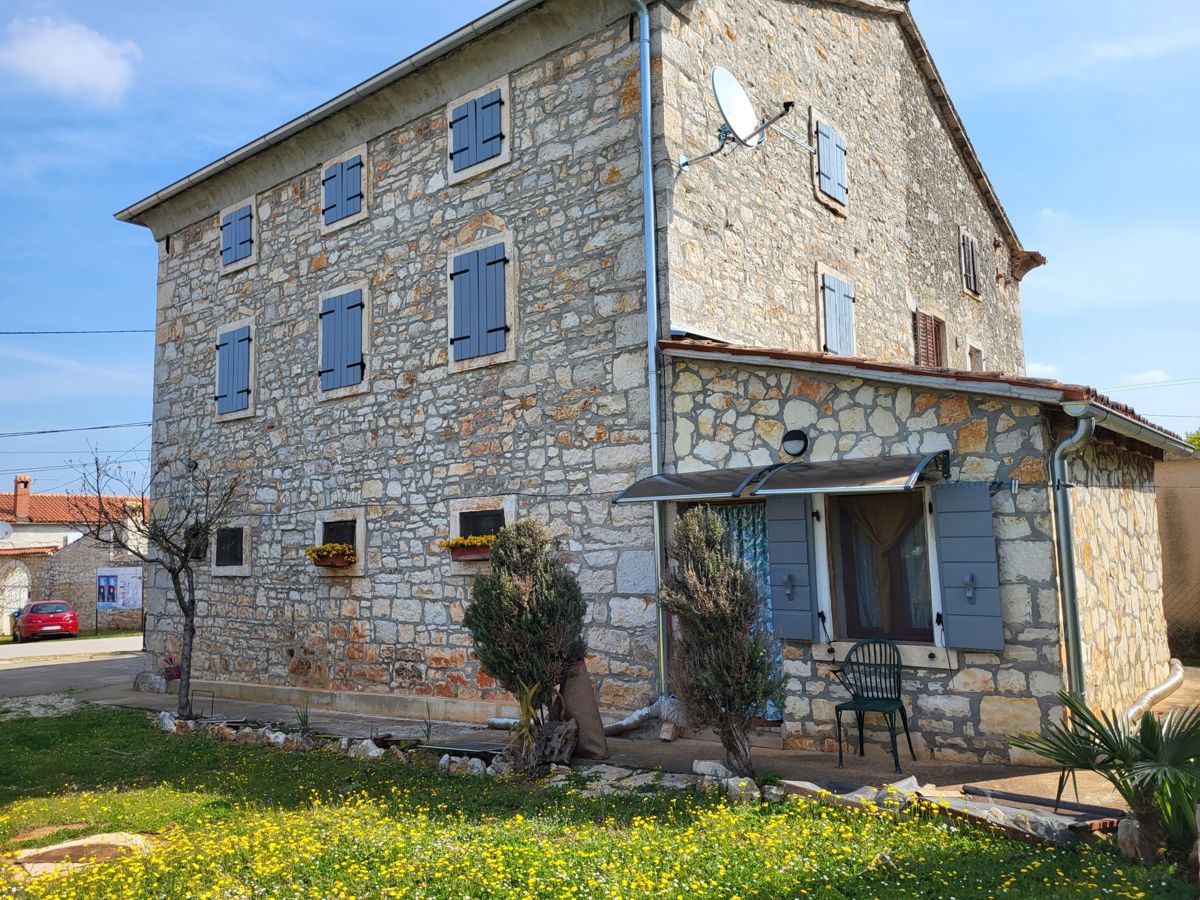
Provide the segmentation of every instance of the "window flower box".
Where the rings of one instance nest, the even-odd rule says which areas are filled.
[[[451,538],[440,542],[441,549],[449,551],[452,559],[458,561],[487,561],[490,557],[491,548],[496,539],[496,534],[485,534]]]
[[[323,568],[347,568],[357,563],[357,554],[355,549],[352,545],[343,543],[328,543],[307,548],[304,553],[314,565]]]

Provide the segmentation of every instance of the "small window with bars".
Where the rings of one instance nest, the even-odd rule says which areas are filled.
[[[461,512],[459,516],[459,537],[469,537],[497,534],[505,525],[505,515],[502,507],[497,509],[466,511]]]
[[[357,524],[356,519],[341,519],[322,522],[322,544],[338,543],[356,546]]]
[[[946,367],[946,335],[945,324],[940,318],[917,310],[913,316],[913,333],[916,365],[920,366],[942,368]]]
[[[242,566],[244,562],[245,533],[243,527],[223,527],[218,529],[216,533],[214,565],[218,567],[229,567]]]

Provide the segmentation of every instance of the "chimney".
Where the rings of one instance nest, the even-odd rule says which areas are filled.
[[[20,473],[14,480],[14,518],[19,521],[29,518],[31,477]]]

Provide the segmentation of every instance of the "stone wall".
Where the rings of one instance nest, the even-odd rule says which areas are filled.
[[[1024,369],[1018,286],[1011,278],[1007,247],[934,103],[895,15],[896,3],[845,4],[818,0],[697,0],[686,7],[686,21],[660,6],[663,81],[658,168],[668,273],[664,287],[670,321],[695,332],[734,342],[801,350],[821,350],[816,266],[833,268],[856,284],[857,356],[912,363],[912,314],[916,306],[947,321],[949,366],[969,369],[968,343],[981,347],[986,368],[1021,374]],[[726,66],[741,79],[763,116],[776,112],[783,100],[796,100],[795,112],[780,125],[808,140],[812,107],[846,137],[849,204],[844,216],[826,207],[815,195],[811,153],[775,133],[757,151],[742,148],[678,174],[678,154],[696,156],[714,147],[721,120],[710,92],[709,74],[714,65]],[[978,299],[962,291],[958,250],[960,225],[978,238],[982,295]]]
[[[1041,409],[1031,404],[802,371],[674,359],[671,398],[674,413],[669,446],[680,471],[779,462],[781,438],[787,429],[804,428],[812,441],[809,458],[817,461],[951,450],[951,480],[1022,482],[1016,494],[1004,486],[993,497],[1006,647],[1000,654],[937,650],[928,669],[911,660],[927,659],[931,648],[907,656],[903,687],[919,756],[932,750],[938,758],[1019,761],[1021,753],[1008,749],[1003,737],[1059,720],[1061,713],[1055,693],[1062,687],[1055,567],[1046,461],[1048,435]],[[786,700],[784,729],[786,747],[833,749],[833,706],[847,696],[829,674],[829,645],[785,641]],[[878,745],[887,739],[881,721],[871,723],[870,740]]]
[[[589,662],[604,708],[631,709],[653,695],[655,644],[650,511],[612,506],[611,497],[649,467],[638,137],[637,51],[624,13],[597,34],[524,63],[511,72],[512,162],[489,173],[448,187],[445,93],[394,94],[429,98],[424,113],[408,121],[385,121],[367,138],[368,212],[365,221],[323,236],[319,169],[298,170],[282,182],[255,186],[259,259],[243,272],[220,276],[217,211],[173,233],[160,250],[153,438],[155,462],[195,454],[211,467],[245,474],[249,494],[239,512],[250,526],[250,577],[201,577],[196,673],[201,679],[278,687],[463,700],[452,715],[478,718],[507,697],[477,665],[462,620],[475,565],[453,566],[437,542],[450,534],[449,502],[487,497],[513,498],[518,513],[549,521],[589,600]],[[484,236],[511,236],[518,275],[516,361],[454,374],[447,371],[447,253]],[[365,280],[370,323],[366,392],[335,400],[317,398],[317,297],[322,291]],[[255,415],[218,424],[213,417],[214,340],[222,323],[254,319]],[[362,577],[319,577],[303,557],[319,511],[342,507],[366,508],[366,559]],[[162,573],[147,590],[148,648],[158,654],[175,651],[179,627]],[[369,128],[368,103],[352,123],[358,134]],[[488,38],[466,59],[487,59]],[[454,71],[455,84],[465,84],[470,71]]]
[[[1114,445],[1098,435],[1071,464],[1070,473],[1075,542],[1077,585],[1088,701],[1100,710],[1124,710],[1145,690],[1167,678],[1169,657],[1163,603],[1162,556],[1154,480],[1154,461],[1151,457]]]
[[[72,605],[78,614],[81,632],[141,629],[142,610],[96,610],[97,568],[141,567],[142,563],[131,553],[104,545],[83,537],[46,558],[46,564],[41,595],[41,599],[66,601]]]

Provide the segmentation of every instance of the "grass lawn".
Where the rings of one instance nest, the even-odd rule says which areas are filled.
[[[12,719],[0,725],[0,853],[102,831],[134,831],[157,835],[154,851],[20,884],[0,866],[0,894],[34,897],[386,897],[467,898],[717,897],[942,898],[1195,897],[1194,891],[1164,868],[1140,869],[1101,849],[1051,850],[987,836],[967,826],[921,816],[901,821],[794,800],[775,807],[731,807],[711,796],[651,789],[641,794],[586,798],[577,786],[551,789],[492,779],[441,775],[435,769],[387,761],[359,762],[326,752],[293,753],[219,743],[199,736],[164,736],[142,712],[87,706],[58,718]],[[23,839],[22,834],[46,825],[70,825],[52,835]]]

